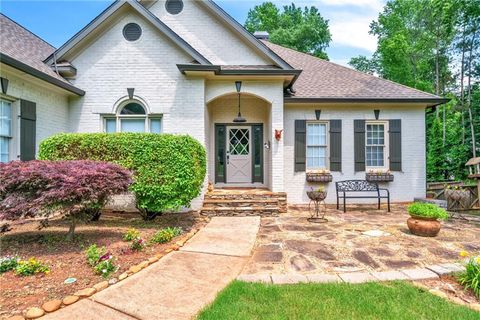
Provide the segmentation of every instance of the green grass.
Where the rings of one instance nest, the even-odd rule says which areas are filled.
[[[480,320],[480,314],[465,307],[455,305],[409,284],[403,282],[381,283],[370,283],[358,285],[344,284],[303,284],[278,286],[274,285],[254,284],[235,281],[220,293],[213,303],[200,313],[198,319],[202,320],[245,319],[277,320],[288,319],[339,319],[343,320],[364,319],[410,319],[414,320],[427,319],[444,320],[459,319],[466,320],[470,319]]]

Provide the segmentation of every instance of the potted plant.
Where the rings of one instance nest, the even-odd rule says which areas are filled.
[[[441,224],[439,220],[444,220],[448,219],[448,213],[443,209],[433,204],[427,203],[415,202],[408,207],[408,211],[411,217],[407,220],[407,224],[409,229],[411,233],[419,236],[429,237],[433,237],[437,236],[441,228]]]
[[[307,195],[311,201],[322,201],[326,199],[327,195],[327,193],[324,186],[323,185],[314,190],[313,188],[309,191],[307,191]]]

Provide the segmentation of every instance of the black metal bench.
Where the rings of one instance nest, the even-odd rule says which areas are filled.
[[[346,199],[378,199],[378,209],[380,209],[381,199],[387,199],[388,207],[388,212],[390,212],[390,194],[388,189],[379,188],[377,183],[373,182],[369,182],[365,180],[348,180],[346,181],[342,181],[336,182],[337,204],[337,211],[339,208],[339,200],[343,198],[343,208],[346,213]],[[354,192],[370,192],[373,194],[367,195],[363,195],[359,196],[347,194]],[[382,195],[380,191],[385,191],[387,195]]]

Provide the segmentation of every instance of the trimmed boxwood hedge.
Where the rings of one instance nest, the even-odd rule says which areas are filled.
[[[176,210],[183,206],[189,206],[192,200],[199,195],[206,173],[206,153],[204,147],[196,140],[189,136],[165,134],[129,133],[106,134],[102,133],[94,134],[61,134],[55,135],[45,140],[40,144],[39,159],[46,160],[91,160],[112,162],[134,171],[134,182],[129,189],[136,195],[138,209],[144,214],[150,215],[170,210]]]

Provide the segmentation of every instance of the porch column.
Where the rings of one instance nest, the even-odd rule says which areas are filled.
[[[284,130],[284,110],[283,91],[281,91],[279,95],[276,95],[272,102],[271,111],[271,180],[271,190],[274,192],[285,192],[284,177],[284,132],[282,132],[282,137],[278,142],[275,138],[275,130]]]

